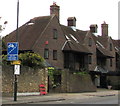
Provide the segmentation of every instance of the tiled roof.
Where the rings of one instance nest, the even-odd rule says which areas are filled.
[[[19,50],[32,50],[33,45],[35,44],[37,40],[41,35],[41,34],[53,17],[54,16],[44,16],[40,17],[36,17],[32,19],[23,25],[19,28]],[[63,50],[69,50],[78,52],[87,53],[91,53],[85,45],[82,44],[84,44],[84,40],[88,32],[89,31],[84,31],[76,29],[76,31],[72,29],[73,28],[67,26],[61,25],[61,27],[64,33],[64,36],[67,37],[66,40],[66,42],[69,38],[69,40],[64,46]],[[107,45],[107,42],[109,37],[97,36],[96,36],[92,34],[93,39],[97,45],[97,41],[99,41],[106,49]],[[15,42],[16,40],[16,31],[13,31],[13,32],[9,34],[9,35],[5,37],[5,42]],[[110,53],[109,55],[109,51],[106,51],[106,50],[102,48],[98,48],[99,51],[105,55],[109,57],[112,55]],[[118,47],[120,47],[119,44],[120,44],[120,40],[116,41],[117,40],[113,40],[113,44]]]
[[[63,51],[67,51],[78,52],[88,54],[92,54],[87,48],[79,43],[71,42],[73,41],[68,41],[65,46],[63,50]]]
[[[102,55],[109,58],[113,58],[113,55],[106,49],[108,41],[108,38],[110,37],[98,36],[92,35],[93,38],[97,46],[97,50],[102,53]],[[99,45],[99,46],[98,47],[98,45]]]
[[[105,36],[99,36],[97,37],[97,41],[98,41],[106,48],[107,48],[108,40],[109,37]]]
[[[113,42],[114,46],[118,48],[120,51],[120,40],[113,40]]]
[[[85,45],[83,45],[83,41],[85,37],[86,32],[78,30],[75,31],[71,28],[67,26],[61,25],[62,28],[65,36],[66,36],[66,40],[68,40],[68,41],[65,45],[63,49],[63,51],[73,51],[75,52],[88,53],[86,54],[91,53]]]
[[[109,58],[113,58],[113,56],[110,52],[105,49],[101,48],[103,47],[97,46],[97,50],[104,56]]]
[[[77,38],[80,43],[81,41],[81,44],[84,44],[84,40],[88,31],[84,31],[78,30],[76,32],[76,38]]]
[[[32,48],[32,47],[36,41],[40,36],[44,29],[50,21],[50,18],[51,20],[52,16],[44,16],[42,17],[36,17],[32,19],[19,28],[19,36],[20,34],[19,39],[19,49],[22,50],[31,50]],[[9,35],[5,37],[5,42],[12,42],[16,41],[16,31],[13,31],[13,32],[9,34]]]

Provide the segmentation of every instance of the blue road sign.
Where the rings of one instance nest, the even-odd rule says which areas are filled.
[[[7,44],[7,53],[8,61],[13,61],[18,60],[18,42],[11,42]]]

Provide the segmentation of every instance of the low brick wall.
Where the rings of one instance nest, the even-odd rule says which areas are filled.
[[[61,91],[64,92],[77,92],[75,93],[80,92],[89,92],[87,91],[92,92],[96,91],[96,88],[92,82],[90,75],[81,75],[83,76],[79,75],[74,75],[69,73],[69,70],[64,70],[62,76],[62,80]]]
[[[120,76],[107,76],[107,79],[111,80],[110,81],[110,83],[112,87],[112,89],[120,90]]]
[[[21,93],[26,92],[39,92],[39,85],[42,84],[42,83],[46,85],[46,90],[47,92],[48,78],[48,74],[47,69],[37,69],[35,70],[31,68],[27,67],[21,67],[20,75],[16,77],[18,77],[18,91],[19,93],[23,92]],[[3,66],[2,69],[2,92],[4,97],[4,94],[11,94],[13,93],[14,77],[14,67],[12,66]]]

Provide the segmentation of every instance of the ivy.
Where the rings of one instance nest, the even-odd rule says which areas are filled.
[[[83,76],[89,74],[86,68],[82,68],[80,69],[82,70],[73,72],[74,76],[75,74]]]
[[[77,75],[75,74],[83,76],[88,74],[88,72],[75,72],[72,74]]]
[[[48,74],[52,82],[52,88],[54,88],[60,85],[60,84],[55,82],[54,75],[61,75],[61,71],[56,69],[53,67],[48,67]]]

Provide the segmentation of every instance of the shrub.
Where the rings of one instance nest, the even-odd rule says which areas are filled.
[[[43,68],[44,66],[44,60],[39,54],[35,53],[25,52],[27,53],[23,53],[19,54],[19,60],[21,61],[21,65],[30,67],[35,68]],[[10,61],[7,61],[7,55],[2,55],[2,64],[5,65],[10,65]]]
[[[19,56],[19,60],[21,61],[21,65],[30,67],[35,68],[43,68],[44,66],[44,60],[39,54],[35,53],[25,52],[27,53],[21,53]]]

